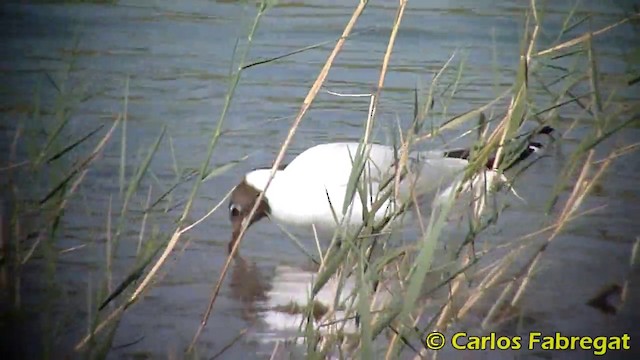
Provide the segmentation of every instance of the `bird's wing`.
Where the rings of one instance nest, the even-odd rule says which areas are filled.
[[[310,148],[299,155],[283,170],[294,177],[304,178],[326,189],[338,198],[343,198],[358,150],[359,143],[331,143],[318,145]],[[443,151],[415,151],[408,156],[407,172],[402,178],[399,191],[401,196],[409,196],[412,192],[419,195],[445,188],[462,172],[467,163],[465,159],[447,157]],[[372,194],[376,194],[380,189],[381,183],[389,180],[396,172],[396,165],[401,154],[392,147],[378,144],[371,144],[368,148],[368,160],[365,165],[364,173],[368,183],[371,187]]]
[[[295,158],[286,168],[285,172],[291,174],[299,174],[308,179],[325,184],[335,186],[343,186],[347,184],[358,152],[359,143],[350,142],[352,143],[332,143],[317,145],[306,150]],[[365,170],[368,178],[372,181],[380,181],[390,170],[395,162],[396,157],[394,149],[389,146],[374,144],[370,144],[368,150],[368,160],[365,166]]]

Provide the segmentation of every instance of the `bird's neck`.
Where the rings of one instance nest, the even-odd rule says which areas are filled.
[[[278,170],[265,193],[265,197],[269,205],[270,212],[269,218],[281,224],[304,227],[308,228],[309,224],[313,222],[313,213],[318,206],[325,205],[327,200],[323,192],[318,192],[316,187],[312,185],[310,190],[308,187],[309,183],[300,182],[300,179],[285,173],[286,171]],[[245,177],[245,181],[251,186],[260,191],[264,191],[266,185],[271,173],[271,169],[259,169],[248,173]]]
[[[271,173],[271,169],[257,169],[250,172],[245,176],[245,180],[249,185],[253,187],[260,192],[264,191],[270,178]],[[273,188],[278,186],[278,184],[282,179],[282,170],[277,170],[269,186],[269,190],[273,189]]]

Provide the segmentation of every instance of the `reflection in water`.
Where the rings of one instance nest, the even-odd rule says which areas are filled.
[[[297,343],[301,342],[300,332],[305,328],[307,315],[321,334],[354,334],[358,329],[355,309],[358,300],[356,292],[356,280],[353,275],[334,275],[312,300],[310,294],[317,275],[316,271],[288,265],[278,265],[275,269],[275,273],[268,286],[255,264],[238,256],[235,261],[231,277],[232,296],[243,303],[243,317],[253,322],[256,318],[262,321],[258,325],[260,338],[268,342],[274,342],[280,340],[292,340]],[[379,285],[370,309],[374,313],[381,310],[392,298],[392,285],[382,281]]]
[[[257,302],[265,300],[267,287],[263,278],[254,262],[248,262],[242,257],[238,255],[235,259],[233,268],[231,274],[230,282],[231,296],[235,299],[239,300],[242,304],[242,318],[251,323],[255,321],[257,310]]]

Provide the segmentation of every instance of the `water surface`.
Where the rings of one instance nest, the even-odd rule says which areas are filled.
[[[256,8],[242,2],[189,0],[144,2],[121,1],[114,5],[68,4],[3,4],[0,8],[3,28],[0,65],[1,152],[6,160],[18,123],[25,129],[18,151],[22,159],[46,138],[42,129],[54,130],[56,108],[68,103],[71,120],[62,132],[71,142],[102,124],[109,125],[124,110],[123,97],[127,90],[126,178],[130,178],[165,125],[166,134],[139,191],[132,200],[130,217],[115,255],[111,289],[134,267],[142,212],[149,187],[154,200],[175,182],[174,160],[180,172],[199,167],[223,106],[234,48],[246,46],[245,38]],[[406,127],[412,114],[413,88],[426,85],[454,52],[455,71],[446,72],[440,83],[453,84],[458,66],[464,66],[464,76],[452,101],[438,99],[436,124],[487,102],[509,87],[515,77],[527,3],[518,1],[411,1],[398,36],[380,104],[376,140],[388,143],[398,123]],[[640,168],[633,153],[614,163],[601,185],[601,191],[588,198],[584,208],[607,204],[605,209],[578,220],[548,248],[522,308],[532,320],[520,330],[559,331],[574,334],[607,334],[638,322],[636,309],[617,316],[604,315],[584,303],[604,285],[621,282],[627,275],[630,249],[640,230],[637,222]],[[24,270],[21,306],[49,310],[54,316],[30,317],[20,335],[48,339],[52,353],[73,355],[72,346],[86,333],[105,277],[108,210],[111,201],[114,217],[122,203],[119,184],[120,134],[112,139],[65,212],[61,228],[53,246],[56,268],[47,268],[48,252],[39,248]],[[110,358],[180,356],[195,332],[225,258],[230,229],[224,209],[188,233],[142,301],[129,309],[118,325]],[[332,44],[244,71],[210,166],[215,167],[250,155],[246,161],[202,186],[188,220],[194,221],[206,213],[251,168],[270,165],[304,97],[331,50]],[[277,227],[265,220],[253,226],[243,242],[242,251],[247,267],[235,267],[215,306],[214,313],[199,342],[198,353],[210,358],[248,327],[248,333],[223,354],[227,358],[263,358],[273,347],[256,338],[266,325],[257,319],[262,292],[241,292],[251,286],[266,289],[278,265],[307,266],[303,256]],[[343,1],[282,2],[263,17],[249,53],[250,61],[262,60],[339,37],[355,6]],[[395,12],[395,2],[371,2],[332,69],[325,89],[345,93],[370,93],[375,85]],[[517,189],[527,203],[514,201],[514,209],[489,236],[504,240],[530,232],[551,220],[542,213],[563,160],[591,126],[584,122],[566,133],[573,119],[581,116],[579,106],[568,107],[556,125],[567,138],[553,154],[558,159],[540,162]],[[337,97],[321,91],[289,150],[288,160],[308,147],[326,141],[359,140],[369,104],[368,98]],[[619,79],[627,67],[623,57],[638,33],[625,25],[595,41],[604,79]],[[41,199],[62,177],[66,168],[93,148],[89,143],[81,145],[39,179],[22,179],[21,199]],[[191,190],[191,181],[173,191],[172,208],[160,207],[150,215],[146,235],[170,233]],[[620,19],[633,2],[584,1],[579,14],[595,13],[589,25],[593,30]],[[540,44],[551,44],[570,4],[551,2]],[[602,146],[602,156],[613,146],[639,140],[638,128],[631,128]],[[37,231],[41,223],[34,215],[25,224]],[[48,347],[32,346],[27,354],[38,355]],[[42,112],[39,118],[32,116],[37,102]],[[458,358],[450,350],[445,357]]]

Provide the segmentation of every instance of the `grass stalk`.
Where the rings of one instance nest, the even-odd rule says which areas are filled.
[[[125,84],[123,106],[123,120],[121,136],[120,162],[119,177],[120,196],[124,195],[123,194],[125,183],[126,158],[126,154],[127,130],[127,125],[129,94],[129,90],[130,78],[128,74],[125,80]]]

